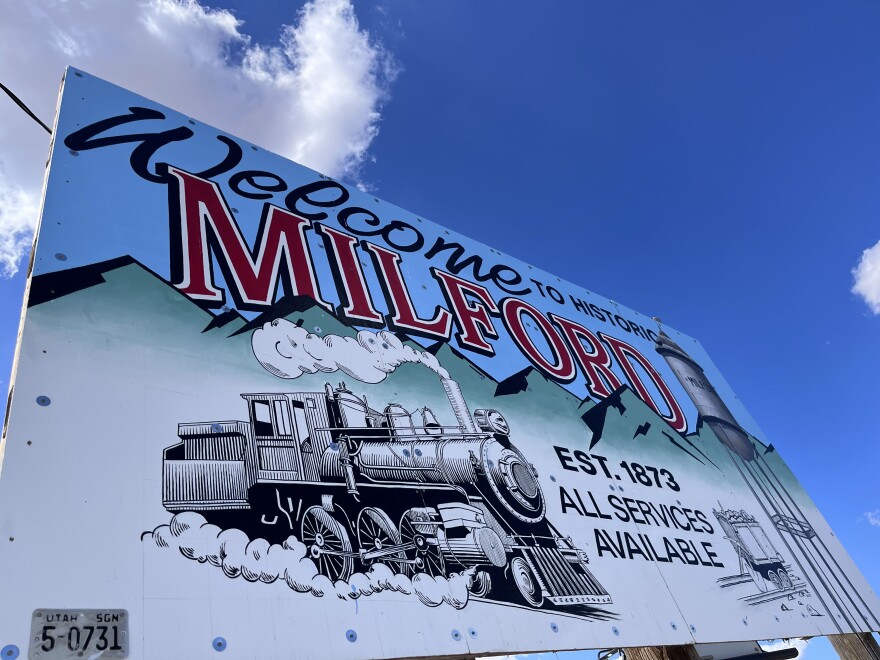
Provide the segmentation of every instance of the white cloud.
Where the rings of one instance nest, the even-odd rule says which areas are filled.
[[[378,131],[381,107],[396,72],[394,61],[359,25],[349,0],[311,0],[295,15],[279,18],[292,24],[281,26],[276,44],[256,44],[231,12],[208,8],[193,0],[143,0],[133,3],[110,0],[50,0],[24,3],[17,0],[0,0],[0,68],[0,79],[47,123],[51,124],[60,79],[66,64],[76,66],[334,177],[344,177],[357,182],[370,145]],[[34,228],[49,136],[4,97],[0,106],[0,272],[13,274]]]
[[[798,658],[803,657],[806,649],[809,643],[809,640],[796,638],[795,639],[775,640],[760,643],[761,648],[766,652],[776,651],[785,649],[794,648],[798,649]]]
[[[32,232],[38,211],[37,192],[10,184],[0,162],[0,273],[7,277],[15,274],[20,258],[32,243]]]
[[[852,291],[861,296],[874,314],[880,314],[880,240],[875,245],[863,251],[858,265],[853,269],[854,283]]]
[[[865,518],[870,525],[880,527],[880,509],[876,510],[863,513]]]

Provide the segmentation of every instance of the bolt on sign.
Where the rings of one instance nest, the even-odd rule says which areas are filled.
[[[292,162],[77,70],[69,69],[63,87],[15,370],[0,479],[0,585],[0,644],[3,658],[120,657],[398,658],[737,641],[879,630],[878,600],[805,492],[696,341],[619,304]]]

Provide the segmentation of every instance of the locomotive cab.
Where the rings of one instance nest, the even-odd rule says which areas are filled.
[[[285,394],[243,394],[242,398],[247,401],[253,438],[253,442],[249,443],[246,461],[256,481],[282,482],[305,479],[309,479],[312,475],[317,476],[313,460],[314,428],[314,412],[317,408],[315,396],[296,397]]]

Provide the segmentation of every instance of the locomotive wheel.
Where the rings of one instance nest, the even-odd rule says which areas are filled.
[[[432,576],[445,576],[445,562],[436,541],[436,537],[430,538],[419,527],[418,522],[413,522],[410,512],[405,512],[401,520],[400,527],[400,542],[405,545],[412,544],[412,548],[404,551],[408,562],[404,564],[406,575],[413,575],[417,573],[426,573]]]
[[[780,580],[782,585],[782,590],[788,590],[793,588],[793,583],[787,571],[783,569],[779,569],[778,574]]]
[[[320,506],[313,506],[306,510],[303,516],[301,539],[308,549],[308,555],[316,565],[320,573],[326,576],[333,581],[340,580],[346,580],[351,576],[353,569],[353,556],[345,556],[332,553],[337,552],[351,553],[352,549],[349,537],[344,527],[328,512]]]
[[[492,584],[491,576],[485,571],[478,571],[473,576],[468,587],[468,589],[472,595],[479,598],[487,596],[491,590]]]
[[[771,570],[768,577],[770,581],[774,585],[775,589],[780,591],[783,590],[783,585],[782,581],[780,577],[776,571]]]
[[[760,573],[751,565],[747,559],[744,562],[748,573],[754,583],[761,593],[768,591],[768,583]]]
[[[369,552],[401,544],[400,534],[388,516],[383,510],[371,507],[367,507],[360,512],[357,524],[358,541],[360,549]],[[385,563],[393,572],[404,572],[406,555],[402,550],[393,554],[371,559],[364,562],[367,567],[375,563]]]
[[[544,598],[540,586],[534,573],[526,560],[522,557],[515,557],[510,563],[511,576],[522,597],[528,605],[537,608],[541,606]]]

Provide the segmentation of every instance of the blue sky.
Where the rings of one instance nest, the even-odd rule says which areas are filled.
[[[875,473],[880,457],[876,416],[880,320],[851,289],[859,256],[880,239],[880,6],[876,2],[672,3],[530,3],[397,0],[353,5],[361,30],[368,32],[380,75],[363,92],[371,99],[365,146],[336,171],[371,188],[380,197],[663,321],[700,340],[762,429],[801,480],[875,590],[880,586],[880,498]],[[0,167],[15,185],[42,175],[38,170],[16,182],[20,138],[38,167],[47,147],[45,134],[5,99],[0,105]],[[276,45],[281,25],[296,22],[295,7],[274,2],[216,2],[209,6],[231,9],[253,44]],[[20,93],[48,123],[62,69],[47,57],[43,77],[25,82],[9,57],[0,58],[0,80]],[[0,375],[10,372],[24,281],[24,269],[0,282]],[[69,62],[102,76],[88,61],[88,51],[70,47]],[[135,72],[128,79],[117,73],[113,81],[150,96]],[[807,658],[834,657],[824,641],[809,647]],[[159,100],[175,107],[173,88]],[[232,61],[243,54],[233,46],[226,54]]]

